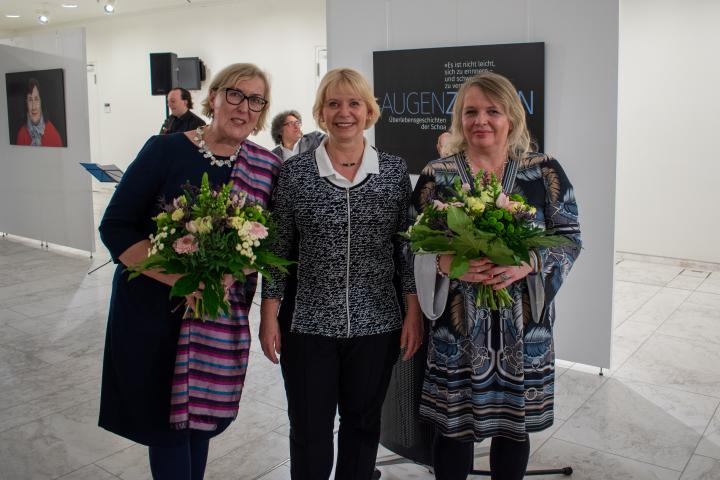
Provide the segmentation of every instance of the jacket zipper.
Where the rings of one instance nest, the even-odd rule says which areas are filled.
[[[347,337],[349,338],[351,333],[350,316],[349,292],[350,270],[350,253],[351,223],[350,218],[351,214],[350,205],[350,193],[349,188],[346,188],[347,212],[348,216],[347,227],[347,248],[346,271],[346,302],[347,324]]]

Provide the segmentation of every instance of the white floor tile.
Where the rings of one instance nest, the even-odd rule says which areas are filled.
[[[109,473],[101,468],[94,465],[89,465],[59,478],[58,480],[116,480],[119,478]]]
[[[615,371],[636,352],[641,345],[653,334],[657,327],[651,324],[642,322],[636,322],[629,320],[614,329],[612,339],[611,364],[611,371]]]
[[[610,379],[554,434],[555,438],[670,469],[681,471],[691,456],[719,403],[719,399],[646,384],[615,379]]]
[[[134,443],[131,447],[125,448],[94,463],[104,470],[110,472],[123,480],[152,480],[152,476],[150,470],[148,455],[148,448]]]
[[[716,343],[720,349],[720,309],[713,307],[691,303],[686,303],[679,307],[670,317],[665,323],[658,328],[658,333],[703,342],[701,341]]]
[[[714,366],[720,364],[720,349],[717,344],[701,341],[694,341],[655,333],[615,372],[615,376],[678,389],[720,398],[720,373]]]
[[[36,479],[51,479],[70,473],[129,446],[131,442],[111,434],[97,427],[97,401],[85,403],[59,413],[50,415],[30,423],[0,433],[0,462],[4,474],[13,479],[31,478]]]
[[[702,438],[695,451],[696,454],[720,460],[720,410],[718,410],[708,426]]]
[[[675,266],[629,260],[624,260],[615,266],[615,280],[632,282],[644,284],[664,286],[682,272],[684,268]]]
[[[620,281],[616,281],[614,287],[613,310],[613,322],[614,326],[618,326],[627,319],[661,290],[662,286],[652,285],[646,285],[629,282]]]
[[[630,316],[629,320],[636,322],[642,322],[651,324],[656,326],[661,324],[691,295],[691,291],[674,288],[662,288],[649,300],[639,308]]]
[[[555,439],[550,439],[530,460],[531,468],[557,468],[569,466],[574,470],[571,477],[554,476],[549,478],[568,478],[575,480],[678,480],[679,472],[626,458],[621,455],[615,455]]]
[[[680,480],[717,480],[720,476],[720,461],[702,456],[694,456],[689,463],[684,472]]]
[[[287,439],[275,433],[271,432],[253,441],[252,448],[244,446],[230,452],[224,456],[208,464],[205,476],[206,480],[226,480],[230,478],[238,480],[251,480],[266,474],[288,460],[289,456],[289,447]]]
[[[583,403],[585,403],[600,386],[607,381],[606,377],[595,374],[583,373],[570,370],[556,380],[555,397],[555,417],[561,420],[566,420],[572,416]]]

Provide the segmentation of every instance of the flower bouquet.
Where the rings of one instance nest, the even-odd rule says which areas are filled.
[[[413,226],[401,234],[410,240],[412,250],[417,253],[454,254],[449,274],[449,278],[459,278],[468,271],[470,260],[485,257],[497,265],[516,266],[530,262],[530,249],[536,247],[550,247],[570,244],[570,240],[533,225],[536,209],[526,203],[522,196],[515,194],[508,196],[502,191],[502,186],[494,174],[487,176],[482,170],[473,178],[473,185],[461,184],[460,178],[455,180],[453,196],[447,203],[437,200],[426,205]],[[492,286],[479,283],[476,298],[476,305],[494,310],[511,306],[514,301],[505,288],[494,290]]]
[[[224,278],[229,274],[237,281],[244,281],[246,269],[253,269],[269,277],[268,266],[287,272],[286,266],[292,263],[273,254],[267,248],[272,231],[269,213],[259,205],[246,205],[246,194],[232,194],[232,181],[217,190],[210,189],[207,173],[203,175],[200,188],[189,185],[184,186],[184,194],[162,206],[164,211],[153,218],[157,229],[156,233],[150,235],[151,246],[146,260],[130,269],[130,280],[147,270],[158,269],[167,274],[182,274],[181,278],[173,285],[170,295],[180,297],[188,295],[202,288],[201,297],[197,299],[194,311],[195,318],[216,319],[220,313],[230,314],[229,305],[225,297]]]

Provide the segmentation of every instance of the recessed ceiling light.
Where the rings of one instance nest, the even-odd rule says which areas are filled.
[[[64,3],[60,5],[64,8],[68,8],[70,9],[74,8],[77,8],[78,6],[77,4],[65,3]]]
[[[5,17],[8,18],[13,18],[13,19],[17,18],[21,18],[21,16],[16,14],[5,14]]]
[[[39,24],[44,25],[48,24],[50,19],[48,15],[44,13],[40,13],[37,17],[37,20]]]
[[[115,11],[115,0],[106,0],[104,7],[103,7],[105,14],[110,15],[114,13]]]

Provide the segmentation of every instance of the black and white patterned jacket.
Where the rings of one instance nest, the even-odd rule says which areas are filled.
[[[411,185],[405,161],[400,157],[378,152],[379,174],[371,174],[359,184],[349,188],[338,187],[319,174],[314,150],[291,158],[282,165],[273,199],[273,215],[278,227],[277,239],[273,248],[275,253],[286,258],[294,251],[298,252],[297,295],[291,328],[293,332],[345,338],[383,333],[399,329],[402,324],[398,299],[393,284],[396,268],[401,280],[403,293],[416,293],[408,242],[397,234],[411,225],[410,208]],[[263,298],[282,298],[286,284],[286,275],[274,271],[272,281],[263,280]]]

